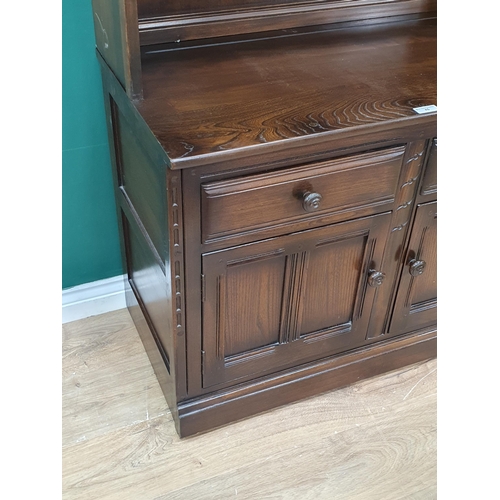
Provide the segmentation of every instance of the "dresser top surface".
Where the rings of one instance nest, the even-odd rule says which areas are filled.
[[[428,19],[302,33],[287,31],[283,37],[234,43],[223,43],[210,46],[173,49],[145,54],[142,61],[144,100],[134,103],[173,163],[178,164],[222,155],[292,140],[304,140],[342,130],[391,122],[424,119],[413,108],[437,104],[436,59],[436,19]]]

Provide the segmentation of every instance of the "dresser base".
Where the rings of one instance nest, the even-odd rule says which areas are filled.
[[[195,398],[177,402],[173,377],[168,371],[154,340],[145,318],[130,286],[127,283],[127,305],[172,413],[179,436],[185,437],[212,430],[216,428],[272,409],[335,389],[341,388],[353,383],[416,363],[437,357],[437,332],[434,328],[411,333],[300,366]]]

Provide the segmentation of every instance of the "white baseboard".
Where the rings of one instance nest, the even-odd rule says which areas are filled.
[[[97,281],[73,287],[62,291],[62,324],[80,319],[124,308],[126,307],[124,283],[124,275]]]

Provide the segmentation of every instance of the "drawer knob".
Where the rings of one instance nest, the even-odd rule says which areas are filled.
[[[379,271],[373,270],[369,273],[368,280],[368,284],[373,287],[377,287],[381,286],[385,278],[385,274]]]
[[[422,260],[418,260],[414,259],[409,262],[409,271],[411,275],[415,277],[421,275],[424,271],[426,266],[426,262]]]
[[[307,212],[312,212],[317,211],[320,207],[320,203],[323,197],[318,193],[307,191],[303,193],[302,203],[303,209]]]

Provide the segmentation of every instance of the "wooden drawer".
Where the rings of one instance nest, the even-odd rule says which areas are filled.
[[[327,214],[342,213],[347,218],[379,212],[389,209],[394,200],[405,148],[401,146],[378,151],[355,155],[283,170],[202,184],[202,242],[207,243],[221,239],[250,233],[272,227],[278,228],[288,224],[314,218],[323,218]]]

